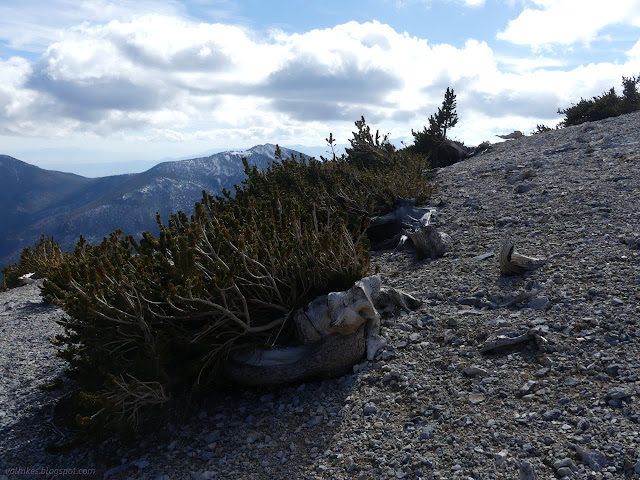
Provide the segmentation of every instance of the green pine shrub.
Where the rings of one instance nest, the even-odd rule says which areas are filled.
[[[549,127],[543,124],[537,124],[535,130],[531,132],[531,135],[534,135],[549,132],[547,131],[552,131],[552,128]]]
[[[640,93],[638,90],[638,84],[640,77],[622,77],[623,93],[622,97],[617,95],[614,87],[600,96],[595,96],[591,99],[582,99],[577,103],[565,109],[558,109],[558,114],[565,115],[565,119],[561,122],[561,126],[565,126],[578,125],[586,122],[602,120],[606,118],[613,117],[632,112],[640,109]]]
[[[640,110],[640,92],[638,89],[638,82],[640,82],[640,76],[634,77],[636,76],[627,78],[622,76],[623,94],[621,100],[621,111],[623,114],[635,111]]]
[[[49,270],[60,263],[63,258],[63,253],[59,244],[55,241],[53,237],[42,235],[37,243],[32,246],[25,247],[21,253],[20,260],[16,263],[12,263],[8,265],[1,270],[2,276],[2,282],[0,285],[0,291],[4,291],[16,287],[20,285],[20,277],[26,274],[33,273],[35,278],[41,278],[47,276]]]
[[[386,165],[395,151],[395,147],[391,144],[387,135],[381,136],[379,130],[377,130],[375,136],[371,132],[370,126],[367,125],[364,116],[360,120],[355,122],[357,129],[353,134],[353,138],[349,140],[351,148],[346,148],[345,150],[351,164],[360,169],[381,167]],[[327,140],[331,145],[332,134]]]
[[[427,199],[432,189],[425,181],[426,158],[395,151],[368,137],[358,144],[375,156],[375,167],[358,155],[325,160],[282,158],[263,172],[244,163],[248,178],[234,192],[213,197],[204,192],[191,217],[181,212],[172,214],[165,225],[158,219],[160,230],[158,237],[146,232],[140,241],[116,231],[98,245],[89,245],[81,239],[74,251],[65,255],[63,261],[50,271],[43,288],[47,299],[62,306],[69,318],[61,322],[66,332],[55,339],[61,357],[69,363],[69,376],[79,381],[85,400],[75,422],[84,428],[135,427],[148,414],[166,406],[171,399],[187,394],[195,388],[215,387],[222,378],[225,359],[235,351],[254,345],[270,346],[292,342],[292,314],[320,294],[347,289],[369,270],[368,241],[364,233],[370,217],[391,210],[397,196]],[[364,118],[358,127],[360,133],[365,127]]]

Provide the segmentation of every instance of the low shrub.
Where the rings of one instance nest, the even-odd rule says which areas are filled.
[[[531,132],[531,135],[534,135],[547,132],[552,130],[553,129],[543,124],[537,124],[535,130]]]
[[[59,353],[70,365],[68,375],[77,380],[90,402],[84,402],[76,424],[85,427],[136,427],[146,414],[166,405],[173,398],[205,386],[214,388],[223,377],[222,367],[227,356],[250,345],[286,344],[291,338],[293,312],[320,294],[346,289],[367,273],[369,266],[368,241],[364,233],[370,216],[392,210],[396,196],[427,199],[431,191],[425,176],[426,158],[389,149],[372,138],[365,138],[356,144],[376,157],[375,163],[366,162],[363,155],[345,156],[321,162],[314,159],[281,158],[263,173],[245,163],[247,178],[235,191],[213,197],[204,192],[191,217],[181,212],[172,214],[165,225],[158,219],[160,234],[156,237],[147,232],[140,241],[116,231],[98,245],[89,245],[81,239],[74,252],[66,254],[63,261],[50,270],[43,289],[47,299],[60,305],[70,317],[61,322],[66,332],[56,337]],[[363,119],[355,124],[361,134],[367,127]]]
[[[55,241],[53,237],[42,235],[37,243],[32,246],[25,247],[21,253],[20,260],[16,263],[12,263],[8,265],[1,270],[2,276],[2,282],[0,285],[0,291],[4,291],[16,287],[20,285],[20,277],[33,272],[35,278],[41,278],[47,276],[50,269],[59,264],[63,258],[63,253],[59,244]]]
[[[622,97],[617,95],[614,87],[600,96],[595,96],[591,99],[582,99],[577,103],[566,109],[558,109],[558,114],[565,115],[565,119],[561,122],[561,126],[565,126],[577,125],[591,121],[596,121],[632,112],[640,109],[640,93],[637,87],[640,77],[622,77],[623,93]]]

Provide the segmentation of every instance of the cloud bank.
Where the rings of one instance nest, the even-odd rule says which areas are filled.
[[[510,21],[506,29],[498,34],[498,38],[516,44],[530,46],[534,48],[549,47],[556,45],[568,46],[576,43],[590,44],[607,27],[614,25],[623,25],[640,26],[640,3],[636,0],[618,0],[614,2],[608,2],[600,0],[533,0],[533,8],[527,8],[515,19]]]
[[[576,93],[600,92],[620,83],[620,78],[638,68],[640,42],[628,52],[623,63],[594,63],[563,69],[562,62],[554,58],[497,55],[487,42],[469,39],[462,45],[435,44],[379,22],[349,22],[329,28],[291,34],[276,30],[260,34],[240,25],[198,22],[181,13],[181,5],[168,2],[158,13],[141,15],[121,7],[117,12],[102,12],[99,7],[116,9],[107,2],[83,2],[78,10],[62,20],[72,26],[55,32],[43,29],[13,39],[25,47],[46,43],[45,52],[34,61],[18,56],[0,59],[0,136],[63,138],[73,136],[106,137],[135,142],[208,142],[213,147],[268,142],[321,144],[331,130],[347,137],[355,120],[364,115],[369,122],[395,136],[406,136],[423,125],[438,106],[448,85],[457,92],[460,123],[453,134],[468,142],[478,142],[504,129],[527,128],[548,119],[557,119],[556,110],[578,100]],[[637,2],[622,0],[615,16],[601,7],[601,2],[582,0],[577,11],[573,0],[536,0],[531,8],[527,8],[497,36],[512,44],[534,47],[590,41],[608,25],[620,22],[640,26]],[[581,15],[576,29],[565,28],[568,9]],[[89,6],[95,10],[91,22],[78,22]],[[466,0],[467,6],[482,7],[482,0]],[[562,19],[565,29],[555,24]],[[542,24],[553,27],[540,31]]]

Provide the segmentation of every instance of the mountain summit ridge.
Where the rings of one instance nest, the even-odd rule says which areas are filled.
[[[180,210],[190,214],[204,191],[214,195],[241,183],[245,176],[242,158],[246,158],[250,165],[263,169],[276,160],[275,153],[276,145],[267,143],[244,150],[234,150],[191,159],[163,162],[141,173],[89,178],[74,174],[43,169],[7,155],[0,155],[0,268],[12,261],[16,261],[25,246],[33,245],[42,234],[52,236],[65,248],[71,248],[82,234],[89,242],[97,242],[114,230],[120,229],[126,234],[138,235],[147,230],[156,231],[156,211],[165,219],[171,214]],[[304,155],[294,150],[281,148],[283,156]]]

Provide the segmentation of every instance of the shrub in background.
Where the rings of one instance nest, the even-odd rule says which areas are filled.
[[[640,110],[640,93],[638,90],[638,82],[640,82],[640,76],[638,77],[622,77],[623,93],[621,101],[621,110],[622,114]]]
[[[543,124],[537,124],[535,130],[531,132],[531,136],[532,135],[543,133],[550,131],[553,129]]]
[[[355,122],[357,129],[353,134],[353,138],[349,140],[351,147],[345,149],[347,155],[350,163],[360,169],[370,168],[374,168],[387,165],[389,161],[396,149],[389,141],[388,135],[381,136],[379,130],[376,130],[375,137],[371,132],[370,126],[367,125],[364,116],[361,119]],[[333,138],[331,133],[328,141]]]
[[[50,269],[60,263],[63,258],[63,253],[59,244],[51,237],[42,235],[37,243],[33,246],[25,247],[21,253],[20,260],[16,263],[11,263],[1,270],[2,276],[2,283],[0,287],[1,292],[20,285],[20,277],[26,274],[33,273],[35,278],[41,278],[47,276]]]
[[[640,109],[640,93],[638,90],[638,84],[640,77],[622,77],[623,93],[621,97],[617,95],[613,87],[607,92],[588,100],[582,98],[577,104],[565,109],[558,109],[558,114],[565,115],[565,119],[561,122],[561,126],[565,126],[577,125],[591,121],[596,121],[632,112]]]

